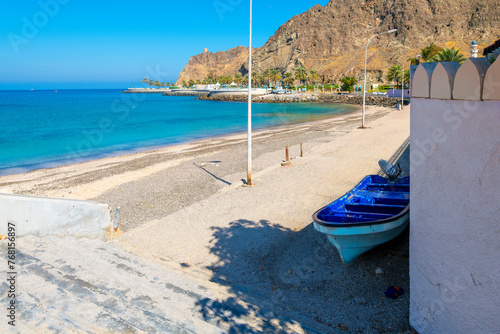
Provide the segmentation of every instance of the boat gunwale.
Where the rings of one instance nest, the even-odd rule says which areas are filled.
[[[318,210],[318,211],[313,214],[313,221],[318,224],[327,227],[354,227],[358,226],[377,225],[388,223],[399,219],[405,215],[409,212],[409,205],[404,208],[401,212],[391,217],[378,220],[374,220],[365,222],[353,222],[349,223],[343,222],[327,222],[316,217],[324,209],[328,206],[328,205]]]
[[[399,219],[408,213],[410,205],[409,203],[402,211],[395,215],[390,217],[377,220],[373,220],[364,222],[328,222],[318,218],[318,214],[325,209],[337,201],[350,193],[368,177],[373,175],[369,175],[364,178],[350,190],[340,197],[334,201],[326,205],[315,212],[312,216],[314,222],[320,225],[327,227],[354,227],[358,226],[379,225],[392,222]],[[350,212],[346,212],[347,215]]]

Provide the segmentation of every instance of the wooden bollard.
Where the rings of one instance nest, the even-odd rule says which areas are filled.
[[[286,155],[286,162],[289,162],[289,149],[287,145],[286,147],[286,151],[285,149]]]
[[[300,143],[300,157],[303,157],[303,143]]]

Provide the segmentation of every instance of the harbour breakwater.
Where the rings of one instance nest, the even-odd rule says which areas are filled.
[[[171,90],[167,89],[163,89],[159,88],[160,89],[146,88],[130,88],[121,92],[123,93],[148,94],[156,94],[168,92]]]
[[[291,94],[274,94],[256,95],[252,97],[252,101],[256,103],[294,103],[317,102],[341,103],[346,104],[363,105],[363,95],[354,95],[344,94],[340,95],[336,93],[293,93]],[[199,100],[219,101],[228,102],[244,102],[248,101],[248,94],[231,92],[227,93],[220,92],[212,93],[208,91],[193,90],[169,91],[152,89],[138,90],[126,90],[122,93],[161,93],[165,96],[188,96],[195,97]],[[401,103],[401,98],[397,97],[394,98],[385,96],[381,96],[367,95],[365,101],[367,105],[372,105],[388,107],[397,107],[398,103]],[[408,99],[403,100],[406,106],[409,102]]]
[[[285,94],[279,95],[275,94],[271,94],[260,96],[256,96],[252,98],[252,102],[263,103],[286,103],[321,102],[339,103],[359,105],[363,104],[363,95],[339,95],[335,93],[319,94],[298,94]],[[201,94],[196,98],[200,100],[222,101],[239,102],[244,102],[248,100],[248,94]],[[372,96],[370,95],[365,98],[366,105],[374,105],[388,107],[397,107],[397,103],[401,103],[401,99],[384,96]],[[405,105],[409,102],[407,98],[404,103]]]

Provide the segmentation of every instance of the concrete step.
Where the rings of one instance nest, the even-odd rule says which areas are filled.
[[[289,318],[241,301],[233,294],[228,293],[226,287],[160,265],[129,253],[115,243],[84,239],[27,236],[16,240],[17,253],[15,262],[17,307],[16,327],[8,326],[5,320],[0,322],[0,332],[39,333],[221,333],[231,332],[244,333],[253,332],[290,333],[323,332],[315,329],[306,330],[296,321]],[[8,284],[4,281],[0,287],[1,305],[7,305],[11,301],[7,296]],[[0,240],[0,251],[7,253],[7,240]]]

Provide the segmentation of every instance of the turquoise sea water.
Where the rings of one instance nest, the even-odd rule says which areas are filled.
[[[122,94],[120,90],[52,90],[50,91],[0,91],[0,175],[17,172],[21,172],[60,165],[159,146],[185,142],[208,137],[246,131],[247,123],[247,103],[200,101],[190,97],[167,97],[160,94]],[[353,111],[356,107],[348,105],[311,103],[303,104],[260,104],[254,103],[252,120],[254,129],[311,121],[342,113]]]

